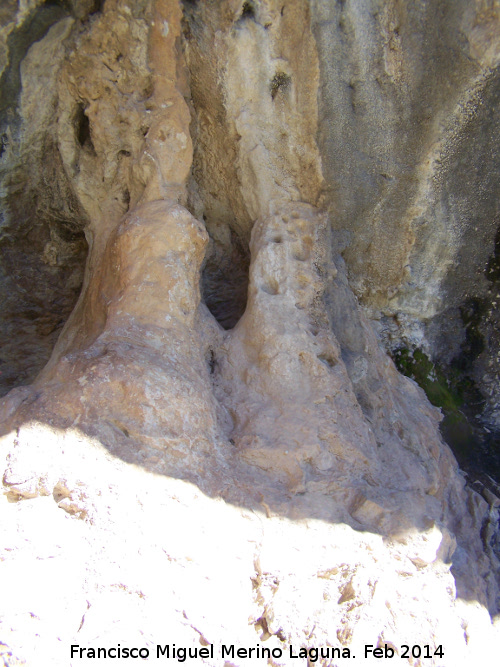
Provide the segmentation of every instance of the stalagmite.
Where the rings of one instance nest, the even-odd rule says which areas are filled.
[[[394,314],[396,292],[402,319],[414,336],[440,299],[421,281],[437,252],[414,220],[437,200],[422,162],[451,143],[449,125],[458,100],[497,66],[497,17],[465,6],[454,17],[468,33],[476,65],[461,72],[459,88],[429,110],[438,136],[415,133],[420,162],[410,176],[398,155],[396,122],[388,118],[391,163],[383,166],[412,199],[403,204],[390,183],[366,192],[360,169],[371,175],[380,127],[360,149],[351,132],[369,122],[356,116],[360,107],[370,116],[419,90],[408,62],[417,47],[405,44],[415,17],[410,3],[328,2],[321,0],[159,0],[51,3],[35,1],[0,11],[0,74],[2,155],[0,204],[7,279],[0,281],[5,300],[5,395],[0,402],[0,459],[2,463],[0,653],[5,665],[92,665],[94,659],[163,660],[212,665],[378,664],[394,657],[408,665],[493,665],[500,636],[499,497],[482,483],[480,495],[466,480],[438,427],[443,416],[414,381],[400,374],[388,353],[391,326],[381,333],[381,320]],[[345,111],[345,92],[332,94],[341,39],[325,36],[328,23],[341,31],[349,54],[351,111]],[[442,289],[451,261],[451,249],[431,277]],[[433,235],[444,239],[452,232],[437,219]],[[27,278],[16,278],[13,267],[25,257]],[[420,270],[413,293],[409,275]]]

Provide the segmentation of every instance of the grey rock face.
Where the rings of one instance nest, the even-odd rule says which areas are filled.
[[[414,374],[430,396],[457,417],[461,408],[443,373],[454,373],[472,401],[479,388],[489,400],[478,408],[491,426],[496,420],[497,286],[500,270],[496,209],[498,8],[491,2],[405,2],[285,0],[130,0],[32,2],[20,8],[9,2],[1,11],[0,62],[3,90],[1,160],[3,389],[16,385],[0,402],[1,555],[2,627],[1,657],[9,664],[37,664],[41,645],[55,667],[69,663],[60,647],[114,645],[127,637],[152,649],[168,628],[176,645],[218,647],[202,664],[218,665],[222,641],[250,646],[262,641],[285,654],[275,664],[296,666],[287,649],[333,645],[362,656],[364,645],[443,642],[446,655],[432,654],[429,666],[488,664],[500,633],[499,492],[494,482],[468,485],[438,427],[442,415],[416,383],[399,373],[386,350],[399,350],[399,366]],[[230,665],[247,664],[237,655]]]
[[[4,9],[0,29],[0,109],[0,229],[1,258],[0,271],[0,322],[0,390],[3,394],[14,386],[31,381],[45,364],[66,320],[74,306],[82,285],[87,249],[84,227],[88,220],[64,169],[58,146],[56,110],[58,106],[57,78],[67,51],[67,41],[75,24],[65,5],[39,3],[28,3],[24,12]]]
[[[319,96],[319,144],[333,229],[337,230],[337,242],[347,263],[351,286],[376,322],[388,349],[419,347],[441,366],[452,385],[475,383],[480,395],[466,394],[470,414],[478,413],[489,428],[498,429],[498,389],[499,383],[498,296],[498,207],[500,159],[496,147],[499,135],[498,109],[500,33],[498,7],[490,3],[450,2],[407,3],[370,0],[335,2],[311,1],[312,26],[317,45],[321,76]]]

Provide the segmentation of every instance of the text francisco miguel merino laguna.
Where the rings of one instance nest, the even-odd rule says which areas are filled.
[[[187,660],[206,658],[213,658],[216,651],[213,644],[203,647],[179,647],[174,644],[158,645],[154,647],[129,647],[118,645],[114,647],[104,648],[83,647],[79,645],[70,645],[71,659],[116,658],[129,658],[146,659],[151,658],[176,660],[181,663]],[[237,658],[280,658],[287,654],[289,658],[305,658],[311,663],[326,659],[355,658],[349,648],[325,646],[320,648],[312,647],[305,648],[288,645],[288,651],[279,647],[263,647],[258,644],[249,648],[222,644],[218,650],[220,657],[232,659]],[[399,651],[388,644],[378,648],[368,643],[364,648],[363,658],[394,658]],[[431,652],[435,655],[442,657],[444,653],[440,645],[436,650],[429,645],[423,647],[416,645],[412,647],[403,644],[402,648],[408,653],[411,649],[413,656],[425,653],[425,657],[432,657]],[[410,657],[403,652],[402,657]]]

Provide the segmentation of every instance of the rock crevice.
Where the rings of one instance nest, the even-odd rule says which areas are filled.
[[[4,494],[6,582],[1,588],[11,614],[2,618],[8,636],[1,649],[11,665],[34,664],[42,648],[55,666],[69,663],[59,645],[113,645],[126,639],[152,651],[168,629],[177,646],[265,643],[283,653],[276,664],[295,664],[287,649],[336,645],[361,655],[365,644],[399,646],[406,641],[445,646],[445,663],[434,653],[426,664],[466,665],[497,639],[499,599],[498,499],[490,489],[470,489],[439,432],[440,413],[415,383],[399,374],[374,331],[374,295],[384,291],[416,242],[397,227],[393,238],[402,241],[384,272],[378,258],[396,222],[380,225],[393,193],[408,180],[406,205],[418,188],[414,173],[395,159],[398,127],[391,118],[377,201],[369,187],[350,193],[351,170],[334,170],[352,148],[347,139],[372,116],[427,89],[423,71],[408,74],[408,54],[418,49],[409,29],[420,16],[425,31],[429,21],[406,3],[391,3],[374,16],[372,2],[336,4],[303,0],[224,0],[218,3],[169,0],[107,1],[98,8],[95,3],[71,2],[74,17],[63,18],[32,46],[21,63],[20,130],[5,152],[13,174],[35,173],[36,192],[48,192],[57,205],[16,219],[13,202],[27,202],[12,181],[2,181],[6,231],[37,223],[37,244],[51,231],[43,251],[44,264],[68,272],[88,250],[80,295],[43,369],[30,384],[14,387],[0,403],[0,456]],[[325,79],[344,48],[352,55],[335,112]],[[448,20],[447,45],[455,39],[456,20],[471,21],[471,48],[478,49],[478,25],[490,35],[490,22],[475,23],[465,9]],[[460,70],[460,81],[495,63],[494,34],[489,47]],[[360,261],[376,287],[363,311],[347,278],[362,294]],[[376,146],[358,139],[359,168],[371,173]],[[15,588],[16,557],[29,564],[30,578],[22,595]],[[329,62],[325,30],[331,24],[341,33]],[[54,582],[53,558],[62,574],[50,594],[58,608],[50,607],[45,582]],[[366,209],[380,221],[355,236]],[[48,90],[36,125],[36,94],[43,82]],[[408,106],[399,122],[404,126],[425,111]],[[411,136],[421,154],[430,147],[426,138]],[[27,140],[35,147],[33,160],[25,162]],[[51,183],[42,164],[50,155]],[[383,66],[385,79],[373,76]]]

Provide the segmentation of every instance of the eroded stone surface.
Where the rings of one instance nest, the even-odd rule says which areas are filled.
[[[311,3],[313,32],[317,41],[321,77],[319,141],[333,227],[338,231],[338,242],[348,264],[351,286],[379,323],[379,329],[391,350],[399,347],[422,348],[445,369],[452,384],[474,381],[483,395],[475,408],[492,427],[496,428],[499,344],[495,329],[498,287],[489,281],[487,268],[494,255],[498,224],[498,154],[489,148],[498,141],[498,115],[492,111],[498,91],[498,66],[500,27],[497,3],[459,1],[419,3],[365,1],[332,3],[316,0]],[[481,346],[471,347],[467,331],[470,325],[466,312],[476,308],[475,335]]]
[[[48,134],[25,120],[34,116],[41,80],[56,111],[51,119],[44,105],[40,114],[53,143],[56,166],[48,193],[61,192],[59,209],[74,201],[72,229],[84,229],[89,246],[82,292],[47,365],[31,385],[16,387],[0,402],[2,482],[2,659],[11,665],[61,665],[71,664],[69,646],[149,646],[153,663],[157,643],[196,648],[214,643],[217,657],[199,662],[220,665],[220,644],[282,648],[275,665],[308,664],[290,657],[289,647],[346,647],[361,661],[365,645],[442,644],[446,657],[425,659],[423,665],[491,664],[491,646],[498,644],[498,498],[485,488],[482,496],[468,488],[438,429],[440,416],[415,384],[397,373],[349,286],[329,193],[325,195],[320,151],[316,143],[322,46],[314,25],[319,11],[339,8],[302,0],[201,3],[155,0],[131,3],[108,0],[99,8],[93,3],[72,3],[73,15],[58,21],[22,61],[21,125],[39,147]],[[397,30],[402,4],[383,8],[385,72],[403,87],[406,66]],[[465,16],[476,60],[491,68],[495,60],[494,23]],[[346,14],[363,23],[367,8],[344,2]],[[62,246],[54,242],[45,250],[46,261],[57,261]],[[379,277],[381,294],[395,266]],[[44,65],[51,54],[57,63],[50,75]],[[371,59],[363,52],[355,57],[366,67]],[[250,664],[236,655],[230,665]],[[223,291],[215,309],[213,292]],[[191,100],[185,63],[191,75]]]

